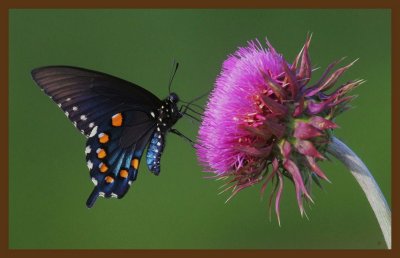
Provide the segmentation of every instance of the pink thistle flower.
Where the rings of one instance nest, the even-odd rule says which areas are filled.
[[[364,82],[363,80],[350,81],[340,86],[335,91],[331,90],[342,74],[353,65],[355,61],[332,72],[332,70],[341,60],[331,63],[315,85],[308,85],[313,71],[311,67],[309,52],[311,37],[307,37],[303,48],[292,63],[287,62],[271,45],[267,40],[267,50],[257,41],[250,41],[247,47],[241,47],[223,63],[222,70],[216,81],[215,86],[208,101],[198,136],[197,152],[199,160],[208,172],[213,172],[217,178],[228,179],[226,190],[232,189],[232,194],[228,200],[243,189],[262,182],[261,193],[265,191],[268,183],[276,182],[270,200],[275,196],[275,209],[279,222],[279,205],[284,185],[284,177],[289,178],[294,184],[298,205],[302,216],[304,212],[303,200],[311,201],[311,182],[315,181],[320,186],[320,179],[330,181],[317,164],[319,160],[325,160],[324,155],[332,134],[332,129],[338,127],[333,121],[336,116],[349,108],[349,103],[355,96],[345,96],[348,92]]]

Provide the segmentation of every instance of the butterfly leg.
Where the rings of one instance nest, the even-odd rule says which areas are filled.
[[[176,129],[173,128],[169,131],[185,139],[186,140],[194,147],[194,146],[196,143],[192,140],[186,136],[184,135]]]

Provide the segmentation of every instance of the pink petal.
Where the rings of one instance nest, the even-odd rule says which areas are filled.
[[[351,63],[341,68],[340,68],[333,73],[331,75],[324,83],[317,88],[316,88],[311,91],[307,92],[306,96],[308,97],[313,96],[318,92],[323,91],[325,91],[331,88],[337,81],[342,74],[354,64],[357,60],[356,60]]]
[[[326,119],[319,116],[313,116],[310,120],[310,124],[316,128],[321,130],[337,128],[338,127],[335,123],[331,121]]]
[[[295,187],[297,199],[301,214],[304,212],[302,200],[302,194],[303,194],[312,201],[312,200],[306,189],[304,185],[304,183],[299,170],[295,163],[292,160],[288,159],[289,160],[285,160],[283,164],[285,169],[292,175],[293,181],[295,185]]]
[[[274,121],[272,120],[274,119],[268,119],[263,122],[263,123],[266,127],[267,130],[271,132],[271,133],[279,138],[283,137],[285,133],[286,129],[285,125],[278,123]]]
[[[280,224],[280,201],[283,189],[283,179],[281,173],[278,173],[279,185],[279,186],[276,197],[275,202],[275,210],[277,217],[279,226]]]
[[[291,151],[291,144],[287,141],[285,140],[282,145],[281,148],[281,152],[283,156],[285,159],[289,159]]]
[[[312,115],[320,113],[325,110],[328,106],[333,100],[328,99],[328,100],[323,101],[319,102],[317,102],[313,100],[308,101],[308,105],[307,106],[308,112]]]
[[[303,113],[304,109],[304,102],[305,104],[304,98],[305,97],[301,96],[296,107],[295,106],[295,111],[293,113],[293,117],[297,117],[301,115]]]
[[[281,104],[267,96],[263,95],[261,99],[262,99],[263,103],[270,109],[272,113],[283,115],[286,115],[288,110],[286,106]]]
[[[272,137],[272,133],[261,126],[257,127],[245,125],[239,125],[238,127],[241,129],[245,130],[250,133],[263,139],[266,140],[270,139]]]
[[[289,82],[289,86],[291,90],[291,96],[292,99],[296,99],[298,92],[299,85],[297,84],[297,80],[295,75],[293,71],[289,68],[286,62],[287,61],[282,61],[282,65],[284,69],[287,81]]]
[[[282,86],[277,83],[266,73],[262,70],[259,70],[262,75],[264,79],[264,80],[274,93],[279,99],[286,99],[286,93],[282,87]]]
[[[302,85],[306,85],[310,80],[311,76],[311,63],[310,58],[308,53],[308,49],[310,44],[311,38],[311,36],[308,36],[306,42],[304,46],[301,63],[298,76],[302,79]]]
[[[314,172],[321,178],[329,182],[330,182],[330,181],[325,174],[317,165],[314,159],[315,158],[309,157],[311,156],[306,156],[306,158],[310,166],[310,167],[313,171]]]
[[[298,152],[304,155],[318,158],[323,159],[325,159],[323,155],[320,153],[318,151],[310,141],[304,140],[297,140],[295,144],[295,146]]]
[[[275,158],[272,163],[273,165],[273,171],[269,174],[267,178],[263,184],[260,192],[260,195],[263,196],[267,185],[271,180],[278,170],[278,160]]]
[[[335,61],[328,66],[322,75],[319,81],[314,85],[309,87],[306,91],[306,96],[312,96],[316,94],[319,91],[315,89],[317,89],[319,88],[326,79],[326,78],[329,74],[335,65],[342,61],[345,58],[341,58],[341,59]],[[314,91],[315,90],[315,92],[313,93],[310,92]]]
[[[301,139],[307,139],[315,137],[322,135],[322,134],[318,129],[311,125],[307,123],[303,122],[296,122],[295,127],[294,133],[294,137]]]
[[[270,154],[272,149],[272,145],[262,148],[257,148],[250,146],[244,146],[243,145],[239,146],[233,147],[237,150],[246,154],[254,157],[267,158]]]

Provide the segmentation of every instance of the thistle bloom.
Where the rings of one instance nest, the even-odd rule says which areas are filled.
[[[285,177],[294,183],[298,205],[302,216],[304,212],[303,200],[311,201],[311,184],[313,180],[319,185],[321,180],[328,180],[327,175],[318,167],[317,162],[325,159],[324,155],[331,138],[332,130],[338,127],[333,121],[336,116],[349,108],[348,104],[355,96],[344,96],[350,91],[361,84],[364,80],[356,80],[345,83],[333,90],[335,84],[339,78],[354,62],[333,71],[333,69],[341,60],[331,63],[319,80],[314,85],[308,85],[313,72],[310,61],[309,48],[311,38],[308,36],[303,48],[292,63],[287,62],[271,45],[267,40],[267,50],[257,41],[250,41],[247,47],[240,48],[223,63],[223,67],[207,104],[198,137],[197,153],[200,161],[208,172],[213,172],[217,178],[228,179],[228,187],[224,190],[232,189],[231,197],[241,190],[258,183],[262,183],[261,192],[263,193],[269,183],[275,183],[270,201],[275,197],[275,209],[279,222],[279,205]]]

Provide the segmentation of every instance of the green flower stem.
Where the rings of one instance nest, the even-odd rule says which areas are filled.
[[[365,194],[374,212],[379,224],[385,240],[388,249],[391,249],[391,211],[384,196],[374,178],[368,169],[358,156],[353,151],[337,138],[332,137],[332,141],[328,146],[327,151],[343,163],[349,170],[361,187]]]

